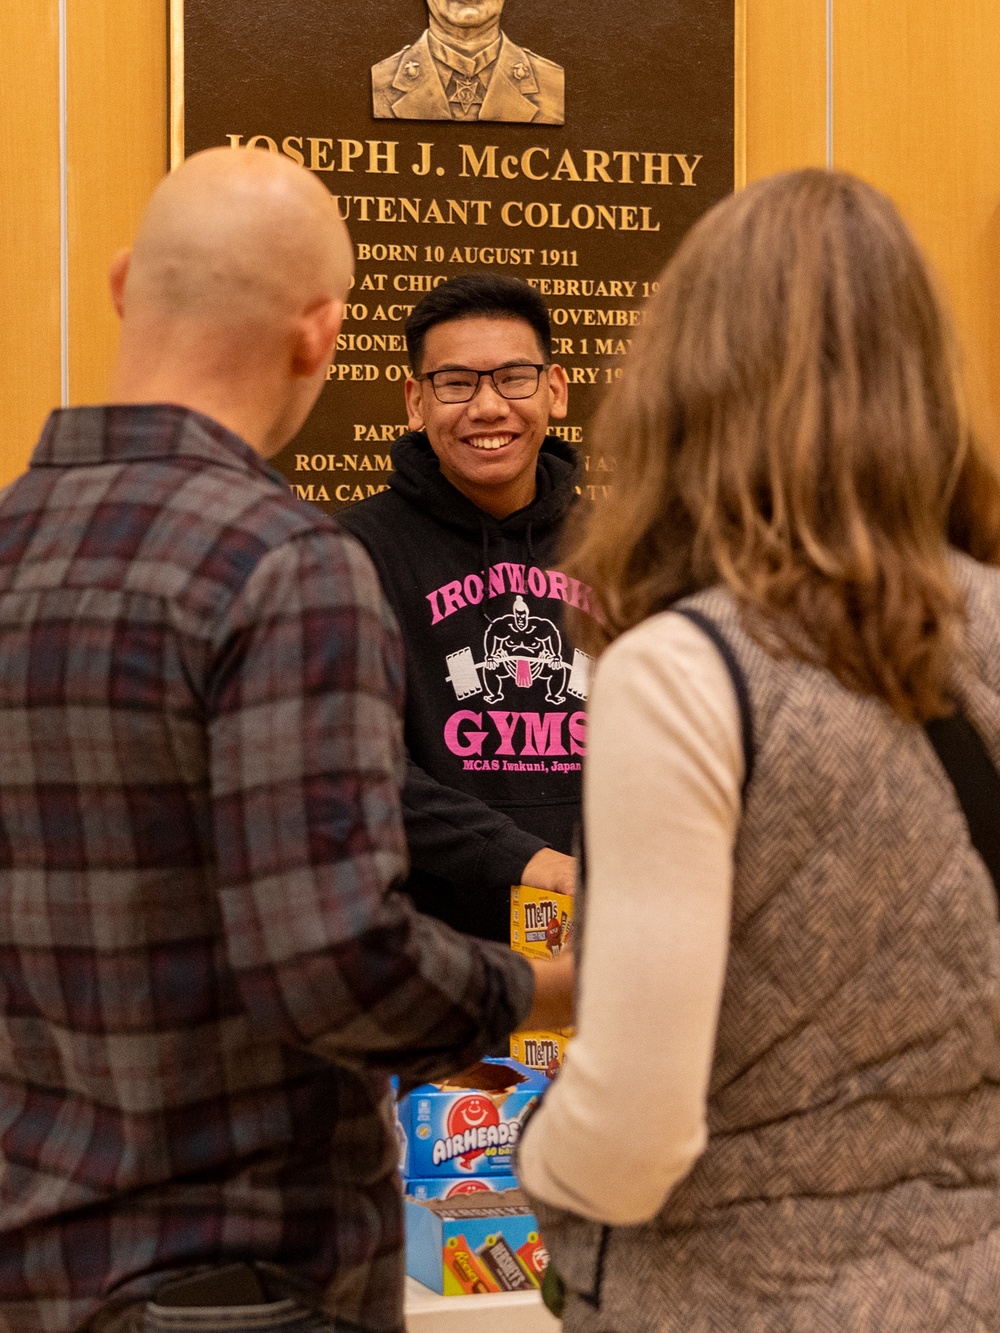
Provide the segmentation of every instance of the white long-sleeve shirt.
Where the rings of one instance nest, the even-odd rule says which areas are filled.
[[[739,707],[727,669],[710,638],[682,615],[663,612],[619,638],[600,659],[591,694],[584,789],[588,870],[586,934],[575,1039],[564,1069],[526,1130],[519,1153],[519,1170],[528,1189],[545,1201],[597,1221],[627,1226],[653,1217],[674,1185],[689,1171],[706,1144],[706,1099],[727,957],[735,841],[744,768]]]

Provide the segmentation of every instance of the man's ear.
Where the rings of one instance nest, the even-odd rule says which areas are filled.
[[[550,417],[558,420],[566,417],[568,409],[568,383],[565,371],[561,365],[550,364],[547,371],[551,399],[549,413]]]
[[[109,286],[113,306],[119,318],[124,316],[124,301],[125,289],[131,262],[131,251],[127,248],[119,251],[115,256],[109,268]]]
[[[424,424],[422,383],[410,377],[405,383],[405,398],[408,417],[408,426],[411,431],[424,430]]]
[[[324,366],[333,360],[337,337],[343,320],[344,308],[343,302],[330,299],[325,299],[310,307],[300,318],[293,349],[292,370],[296,377],[310,379]]]

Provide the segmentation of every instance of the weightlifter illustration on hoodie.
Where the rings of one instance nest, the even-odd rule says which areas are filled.
[[[531,615],[527,602],[520,594],[514,601],[512,614],[498,617],[491,622],[484,637],[483,682],[485,686],[484,701],[493,704],[503,701],[505,683],[512,679],[519,688],[528,688],[539,679],[546,684],[546,702],[555,705],[565,702],[566,681],[570,668],[562,659],[562,642],[559,630],[551,620]]]

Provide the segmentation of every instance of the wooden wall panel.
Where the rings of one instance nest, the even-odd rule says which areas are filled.
[[[775,172],[807,166],[824,166],[826,158],[826,0],[747,0],[747,155],[748,177],[751,181]]]
[[[167,167],[166,0],[67,0],[69,193],[70,396],[73,403],[102,401],[106,397],[108,376],[117,342],[117,323],[107,292],[107,269],[117,250],[130,244],[146,202]]]
[[[22,471],[47,412],[60,399],[60,229],[58,0],[2,0],[0,7],[0,51],[4,51],[4,71],[0,86],[0,311],[0,487]]]
[[[1000,398],[1000,83],[1000,6],[993,0],[835,0],[835,164],[856,172],[888,192],[902,209],[938,273],[951,300],[969,368],[970,391],[979,426],[992,436]]]

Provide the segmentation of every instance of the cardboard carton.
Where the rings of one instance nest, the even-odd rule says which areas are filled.
[[[401,1099],[397,1107],[398,1132],[400,1140],[402,1173],[409,1180],[427,1180],[443,1177],[467,1177],[512,1176],[512,1153],[529,1110],[534,1106],[549,1083],[544,1074],[523,1067],[511,1060],[488,1060],[445,1082],[420,1086]]]
[[[529,1290],[539,1287],[549,1259],[529,1205],[518,1189],[490,1197],[487,1203],[474,1194],[447,1200],[421,1202],[406,1198],[406,1245],[408,1274],[441,1295],[485,1294],[490,1292]]]
[[[460,1178],[449,1176],[440,1176],[427,1179],[404,1179],[404,1195],[421,1201],[446,1200],[465,1195],[489,1193],[498,1193],[518,1188],[518,1183],[515,1176],[479,1176]]]
[[[526,957],[537,959],[551,959],[557,957],[572,939],[572,931],[574,900],[573,896],[518,885],[512,887],[510,901],[510,941],[512,950]]]
[[[542,1074],[549,1080],[554,1078],[563,1064],[573,1033],[573,1029],[555,1031],[523,1031],[512,1034],[510,1041],[510,1054],[512,1059],[525,1067]]]

